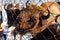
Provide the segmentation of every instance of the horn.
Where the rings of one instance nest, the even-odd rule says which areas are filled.
[[[50,16],[50,11],[48,9],[48,15],[46,16],[45,17],[42,13],[41,18],[44,19],[48,19]]]

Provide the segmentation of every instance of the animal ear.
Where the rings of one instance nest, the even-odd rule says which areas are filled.
[[[29,2],[26,4],[26,8],[31,9],[33,9],[33,4]]]
[[[26,3],[26,8],[28,6],[30,1],[28,0]]]
[[[19,4],[14,5],[17,7],[19,7]]]
[[[13,4],[9,4],[8,6],[7,4],[7,9],[11,8],[12,6],[13,8]]]
[[[60,17],[60,15],[57,15],[55,19],[55,22],[58,23],[59,21],[58,22],[58,17]]]
[[[36,5],[38,4],[32,3],[28,3],[28,8],[33,9],[35,9],[41,11],[46,11],[46,9],[44,7],[40,6]]]

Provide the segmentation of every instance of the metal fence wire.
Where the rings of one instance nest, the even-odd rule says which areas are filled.
[[[41,33],[40,33],[34,38],[31,40],[35,39],[33,40],[60,40],[60,33],[57,33],[56,30],[58,24],[53,24],[49,26],[50,27],[46,29]]]
[[[4,0],[0,0],[0,4],[5,5],[5,3],[9,4],[13,3],[14,4],[20,3],[18,4],[22,3],[24,6],[25,4],[28,0]],[[40,3],[38,2],[42,3],[40,2],[46,2],[51,1],[60,2],[60,0],[29,0],[31,2],[36,3]]]
[[[31,40],[60,40],[60,33],[58,29],[60,28],[60,24],[56,23],[49,25],[49,27],[44,30],[44,31],[41,32],[41,33],[39,33],[34,37]],[[5,5],[4,1],[8,1],[6,2],[9,6],[8,6],[8,9],[5,9],[7,11],[7,15],[8,15],[8,24],[9,24],[9,28],[10,26],[13,25],[14,22],[19,23],[19,20],[16,20],[19,14],[18,13],[20,13],[20,10],[19,9],[16,9],[16,10],[10,10],[9,8],[12,7],[13,5],[12,5],[14,3],[15,4],[19,3],[19,4],[22,3],[23,5],[25,5],[24,2],[26,3],[27,0],[26,1],[24,0],[22,1],[22,0],[18,0],[18,3],[17,0],[4,0],[2,1],[2,0],[0,0],[0,4],[1,4],[1,1],[3,5]],[[37,0],[30,0],[31,2],[36,2],[38,4],[39,2],[44,2],[45,0],[39,0],[37,1]],[[51,0],[46,0],[46,1],[51,1]],[[53,1],[57,1],[57,0],[53,0]],[[11,4],[11,3],[13,3]],[[59,1],[59,0],[58,0]],[[9,3],[10,3],[10,4]],[[16,20],[16,21],[15,21]],[[55,20],[54,20],[55,21]],[[19,30],[18,30],[19,31]]]

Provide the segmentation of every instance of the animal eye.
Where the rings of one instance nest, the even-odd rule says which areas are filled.
[[[21,10],[17,9],[15,11],[16,15],[19,15],[20,11]]]
[[[34,23],[34,20],[36,20],[32,17],[29,18],[31,19],[27,21],[30,23]]]
[[[30,17],[30,21],[29,19],[28,22],[31,26],[31,28],[33,28],[35,24],[35,20],[34,17]]]

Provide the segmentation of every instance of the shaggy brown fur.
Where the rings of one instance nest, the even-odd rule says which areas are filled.
[[[13,13],[11,13],[11,15],[15,15],[16,14],[17,16],[14,18],[14,16],[10,18],[14,18],[14,20],[12,24],[16,27],[13,33],[14,33],[14,37],[17,33],[20,33],[22,35],[26,34],[26,33],[31,33],[33,36],[36,36],[38,33],[42,32],[44,30],[51,24],[53,20],[54,21],[55,17],[53,17],[51,13],[56,14],[56,13],[60,13],[60,12],[59,12],[60,10],[59,10],[59,5],[57,3],[54,3],[54,2],[46,2],[46,3],[44,3],[40,6],[37,5],[37,4],[29,3],[29,5],[26,8],[24,8],[22,10],[19,10],[19,12],[16,14],[16,11],[15,11],[16,9],[13,10]],[[51,12],[50,14],[49,17],[46,18],[46,19],[43,19],[42,16],[45,17],[48,15],[49,12],[48,11],[50,11]],[[48,3],[49,5],[47,5]],[[9,9],[12,10],[12,9]],[[52,8],[52,7],[54,7]],[[56,9],[58,9],[56,10]],[[59,11],[57,12],[57,11]],[[17,5],[18,6],[18,5]],[[56,8],[56,9],[55,8]],[[18,15],[17,15],[18,14]]]
[[[43,20],[41,17],[41,11],[43,15],[46,16],[44,13],[44,11],[47,15],[48,14],[48,10],[45,10],[43,7],[39,6],[35,5],[37,4],[30,4],[29,7],[23,9],[17,17],[14,23],[15,28],[16,27],[15,31],[16,30],[22,35],[27,33],[31,33],[34,37],[37,33],[44,31],[42,30],[46,29],[49,24],[54,20],[53,16],[51,14],[50,17],[47,19]],[[44,21],[45,23],[46,24],[42,23],[42,26],[38,23],[41,22],[39,19],[39,18],[43,21],[42,22]],[[31,20],[32,20],[32,21],[31,22]],[[49,20],[50,20],[50,21],[49,22]]]

